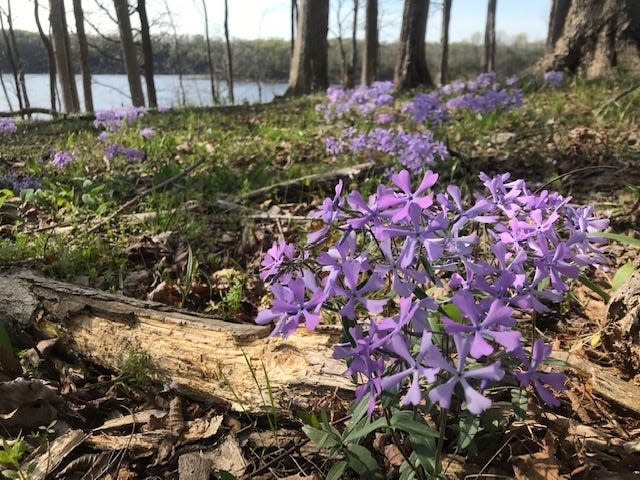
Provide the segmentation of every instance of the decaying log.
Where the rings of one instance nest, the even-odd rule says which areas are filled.
[[[60,333],[60,340],[69,351],[114,371],[118,371],[127,352],[138,350],[148,353],[161,373],[176,384],[179,393],[198,399],[224,404],[237,411],[259,412],[269,405],[271,393],[277,406],[283,409],[307,407],[324,396],[339,391],[348,398],[354,393],[351,381],[342,376],[345,366],[331,357],[332,345],[339,341],[339,330],[328,328],[307,332],[301,329],[287,339],[269,338],[269,327],[232,323],[198,314],[189,314],[159,303],[142,301],[97,290],[50,280],[28,272],[0,275],[0,321],[12,332],[29,326],[50,337],[54,330]]]

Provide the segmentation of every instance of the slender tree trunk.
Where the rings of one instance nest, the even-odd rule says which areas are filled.
[[[41,24],[39,14],[39,0],[34,0],[34,16],[40,37],[47,53],[48,60],[49,80],[50,100],[51,110],[56,112],[56,64],[52,45],[47,35],[44,31]]]
[[[369,85],[378,77],[378,27],[377,23],[378,17],[378,0],[366,0],[365,15],[365,36],[363,62],[361,76],[361,83],[365,85]]]
[[[340,58],[340,83],[345,87],[349,87],[349,81],[348,64],[346,51],[344,45],[343,39],[342,22],[342,12],[343,0],[339,0],[338,5],[336,11],[336,22],[338,30],[337,40],[339,48]]]
[[[24,101],[25,108],[30,108],[30,102],[26,87],[25,76],[25,69],[17,44],[13,27],[13,21],[11,4],[11,0],[7,0],[8,9],[7,18],[9,30],[9,34],[11,41],[11,47],[18,66],[18,78]]]
[[[425,39],[430,0],[405,0],[404,4],[402,24],[399,45],[399,50],[395,70],[394,81],[398,89],[407,89],[422,85],[430,87],[434,85],[426,63],[425,46]]]
[[[495,27],[495,21],[497,0],[488,0],[487,16],[485,33],[484,46],[485,55],[484,58],[484,71],[486,72],[495,71],[496,66],[495,61],[496,44]]]
[[[141,33],[143,60],[143,70],[147,91],[147,95],[149,106],[153,108],[157,108],[158,104],[154,76],[154,58],[150,30],[146,8],[146,0],[138,0],[137,7],[137,11],[140,19],[141,27]]]
[[[291,0],[291,47],[290,53],[291,57],[293,56],[295,44],[296,35],[295,28],[298,22],[298,7],[297,0]]]
[[[7,14],[0,8],[0,26],[5,44],[7,57],[10,65],[14,81],[15,90],[20,110],[24,110],[24,105],[21,87],[20,84],[17,65],[13,50],[11,47],[11,42],[4,23],[4,16]]]
[[[202,0],[202,4],[204,13],[205,30],[205,34],[207,49],[207,56],[211,87],[212,101],[215,105],[219,103],[216,87],[215,71],[214,66],[212,52],[210,35],[209,28],[208,11],[207,9],[206,0]]]
[[[440,84],[445,85],[448,81],[448,67],[449,45],[449,29],[452,0],[444,0],[443,3],[442,26],[441,31],[441,46],[442,50],[440,66]]]
[[[179,84],[179,88],[181,96],[181,104],[186,106],[186,95],[183,80],[184,69],[183,64],[180,48],[177,29],[169,6],[168,0],[164,0],[165,10],[168,16],[171,27],[173,32],[174,46],[175,53],[177,60],[178,74]]]
[[[141,81],[138,60],[130,22],[128,0],[113,0],[114,5],[117,15],[120,38],[131,96],[132,104],[136,106],[144,106],[145,102]]]
[[[74,73],[71,66],[70,55],[70,45],[67,27],[64,4],[64,0],[49,0],[50,10],[50,23],[53,34],[53,43],[56,62],[56,68],[59,79],[60,90],[62,99],[63,109],[67,112],[79,112],[79,105]]]
[[[357,24],[359,5],[359,0],[354,0],[353,13],[352,43],[351,59],[350,66],[350,70],[348,78],[348,87],[353,88],[355,84],[355,74],[357,66]]]
[[[562,34],[572,0],[552,0],[549,22],[548,32],[546,45],[547,51],[552,51],[555,47],[557,41]]]
[[[301,0],[296,42],[290,70],[289,85],[286,94],[290,95],[303,94],[327,89],[328,84],[327,61],[328,46],[327,41],[329,10],[329,0]]]
[[[77,36],[79,47],[81,69],[82,75],[85,111],[90,112],[94,111],[92,91],[91,80],[91,74],[89,66],[89,56],[88,45],[84,27],[84,15],[81,0],[73,0],[73,5],[76,27]]]
[[[233,66],[232,55],[229,32],[228,21],[228,0],[224,0],[224,26],[226,46],[227,58],[228,90],[229,100],[231,104],[235,104],[234,94],[233,71]]]
[[[0,85],[2,89],[9,108],[9,111],[13,111],[13,107],[11,101],[4,79],[4,75],[0,70]]]

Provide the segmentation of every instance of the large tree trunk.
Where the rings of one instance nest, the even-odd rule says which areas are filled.
[[[440,67],[440,84],[443,85],[448,82],[448,67],[449,45],[449,32],[450,16],[452,4],[452,0],[444,0],[443,3],[442,24],[441,31],[441,47],[442,49]]]
[[[534,71],[563,70],[588,77],[612,76],[610,75],[640,76],[640,3],[636,0],[572,0],[562,34],[555,43],[555,47],[536,64]]]
[[[154,60],[152,44],[148,19],[146,8],[146,0],[138,0],[137,7],[137,11],[140,19],[141,27],[141,33],[143,60],[143,69],[147,91],[147,96],[150,107],[157,108],[158,104],[154,76]]]
[[[370,85],[378,76],[378,0],[366,0],[365,15],[365,36],[363,60],[361,76],[361,83],[365,85]]]
[[[88,112],[94,112],[91,82],[91,75],[89,65],[89,56],[87,39],[84,27],[84,14],[81,2],[81,0],[73,0],[73,6],[76,26],[77,38],[79,46],[80,60],[82,76],[85,110]]]
[[[433,86],[433,82],[427,66],[425,51],[425,39],[430,0],[405,0],[404,5],[402,23],[397,60],[395,68],[394,81],[398,89],[408,89],[423,85],[429,87]]]
[[[50,10],[50,21],[53,37],[54,53],[56,60],[56,68],[58,76],[63,108],[65,112],[78,112],[80,108],[78,98],[75,77],[71,64],[70,51],[70,47],[64,3],[64,0],[49,0]]]
[[[301,0],[297,35],[291,65],[287,95],[304,94],[327,89],[328,84],[327,57],[328,53],[327,36],[328,32],[329,0]]]
[[[561,35],[566,21],[568,12],[571,5],[572,0],[552,0],[549,22],[547,40],[546,45],[547,51],[552,51]]]
[[[120,38],[128,81],[130,89],[132,104],[136,106],[144,106],[145,102],[140,75],[140,71],[130,21],[128,0],[113,0],[118,22]]]
[[[496,12],[497,0],[489,0],[488,2],[486,24],[484,42],[484,71],[487,72],[495,71],[496,65],[495,66],[496,44],[495,22]]]
[[[187,313],[158,303],[141,301],[88,288],[61,283],[23,272],[18,274],[0,274],[0,322],[15,340],[16,333],[34,329],[49,338],[55,330],[68,353],[78,355],[113,371],[118,371],[127,353],[133,350],[147,352],[161,375],[175,382],[179,392],[197,399],[227,404],[236,411],[257,412],[262,411],[267,380],[276,406],[283,409],[308,407],[315,400],[339,390],[351,397],[354,390],[351,381],[342,375],[346,365],[332,358],[332,346],[340,340],[340,330],[330,328],[307,332],[302,328],[288,339],[268,338],[269,327],[232,323],[201,315]]]

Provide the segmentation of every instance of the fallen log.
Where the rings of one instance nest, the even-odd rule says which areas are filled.
[[[206,316],[182,311],[159,303],[138,300],[97,290],[50,280],[27,271],[0,275],[0,322],[13,332],[30,326],[47,337],[56,331],[60,341],[69,351],[110,370],[118,371],[128,351],[144,351],[149,355],[161,374],[176,384],[178,392],[192,398],[223,404],[237,411],[259,412],[267,408],[273,395],[276,409],[307,408],[324,396],[339,392],[349,398],[353,395],[351,381],[342,376],[345,366],[331,357],[332,345],[339,341],[339,329],[322,328],[310,333],[302,329],[287,339],[269,338],[269,328],[249,324],[237,324]]]

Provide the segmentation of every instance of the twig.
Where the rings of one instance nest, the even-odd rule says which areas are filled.
[[[614,166],[608,165],[601,166],[589,166],[576,169],[564,173],[556,176],[551,179],[539,187],[533,192],[536,194],[546,187],[550,185],[554,182],[568,176],[585,171],[597,169],[615,169],[619,168]]]
[[[93,233],[115,217],[130,208],[138,202],[140,198],[145,196],[154,191],[175,182],[188,175],[201,165],[206,159],[201,158],[185,170],[170,178],[156,185],[154,185],[136,194],[133,198],[122,205],[111,214],[103,219],[88,230],[88,233]]]
[[[627,95],[631,93],[640,87],[640,82],[637,82],[620,93],[611,99],[607,101],[595,110],[595,113],[598,114],[610,105],[618,101]]]

